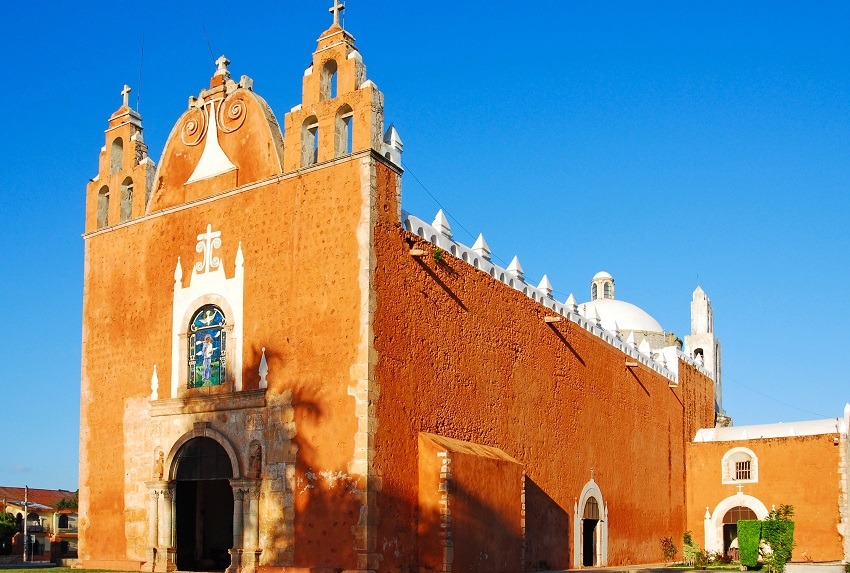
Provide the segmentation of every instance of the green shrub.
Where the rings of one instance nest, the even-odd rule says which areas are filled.
[[[770,546],[772,553],[765,556],[765,562],[769,567],[772,570],[780,573],[784,571],[785,565],[791,558],[794,545],[794,522],[787,518],[779,515],[775,515],[772,511],[771,514],[762,524],[762,537],[766,543]]]
[[[751,568],[758,564],[759,548],[761,537],[762,522],[757,520],[740,520],[737,524],[737,533],[741,565]]]
[[[673,542],[672,537],[665,537],[661,539],[661,546],[665,564],[667,564],[673,561],[677,552],[677,548]]]
[[[13,536],[17,531],[17,525],[14,516],[8,513],[0,512],[0,538],[9,537]]]

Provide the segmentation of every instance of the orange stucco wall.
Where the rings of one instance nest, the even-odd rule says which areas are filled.
[[[694,534],[694,539],[701,545],[705,531],[704,516],[707,509],[713,514],[717,505],[726,498],[737,494],[738,488],[735,484],[722,484],[722,460],[725,453],[736,447],[744,447],[753,451],[758,459],[758,482],[743,484],[742,492],[758,499],[770,510],[772,505],[789,504],[794,506],[795,538],[794,561],[826,561],[843,559],[842,539],[838,533],[840,484],[839,467],[840,447],[833,444],[837,434],[717,442],[691,443],[686,447],[689,470],[687,486],[688,504],[688,527]]]
[[[527,564],[545,563],[556,569],[572,566],[573,503],[591,476],[591,467],[610,511],[609,564],[644,563],[660,560],[659,538],[668,535],[680,537],[685,525],[685,442],[692,428],[713,424],[713,384],[683,364],[681,387],[668,388],[668,380],[644,368],[626,369],[624,355],[567,320],[550,326],[542,321],[547,309],[445,252],[443,265],[433,260],[433,246],[402,230],[392,216],[381,217],[375,231],[377,306],[375,324],[377,358],[376,379],[381,391],[376,411],[379,422],[375,439],[375,468],[382,481],[378,538],[401,550],[381,552],[385,570],[403,570],[416,564],[417,433],[427,432],[498,448],[524,464],[533,491],[527,494],[526,520],[529,533]],[[412,244],[427,252],[419,259],[409,254]]]
[[[181,256],[184,272],[183,284],[188,284],[196,254],[197,237],[209,223],[222,233],[223,245],[218,252],[228,276],[232,276],[237,245],[241,242],[245,263],[243,380],[245,389],[257,388],[261,348],[265,346],[269,367],[269,394],[292,390],[298,446],[296,482],[305,484],[307,472],[346,472],[353,455],[355,424],[354,403],[347,390],[360,332],[360,296],[357,229],[361,213],[360,160],[353,157],[336,164],[177,211],[150,217],[86,238],[82,383],[81,495],[86,511],[81,523],[82,560],[121,561],[134,550],[126,545],[124,496],[125,482],[122,417],[127,399],[149,396],[153,364],[158,364],[161,395],[168,396],[170,385],[172,302],[175,264]],[[328,564],[354,567],[352,526],[357,522],[359,507],[348,488],[303,488],[296,492],[296,563],[315,565]]]

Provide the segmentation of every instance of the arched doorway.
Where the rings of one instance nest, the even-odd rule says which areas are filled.
[[[737,520],[742,519],[764,519],[769,513],[765,505],[757,498],[740,492],[723,500],[711,511],[707,508],[704,524],[705,530],[705,550],[723,554],[727,553],[731,540],[726,539],[727,531],[732,528],[727,528],[733,520],[737,531]]]
[[[737,506],[728,510],[723,518],[723,554],[728,556],[731,549],[737,550],[737,543],[735,543],[733,548],[733,542],[737,540],[737,525],[739,520],[757,520],[758,518],[755,512],[750,508],[743,506]],[[737,561],[737,555],[735,557]]]
[[[231,561],[228,551],[233,545],[233,492],[229,480],[234,477],[230,458],[226,450],[214,439],[207,437],[195,437],[184,443],[175,455],[173,472],[175,487],[174,504],[176,563],[180,571],[222,571],[230,565]]]
[[[608,510],[601,491],[595,480],[591,479],[584,487],[574,507],[573,538],[573,567],[603,567],[607,565],[608,551]]]

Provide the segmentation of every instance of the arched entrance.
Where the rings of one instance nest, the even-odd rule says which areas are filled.
[[[737,534],[737,522],[741,519],[764,519],[769,513],[765,505],[757,498],[742,493],[738,493],[723,500],[716,506],[713,512],[706,511],[704,527],[705,531],[705,550],[723,554],[727,552],[732,541]],[[726,539],[729,534],[733,535],[731,539]]]
[[[757,514],[751,509],[744,506],[737,506],[728,510],[724,516],[722,521],[723,525],[723,554],[729,556],[733,543],[737,538],[737,524],[739,520],[757,520]],[[737,543],[735,543],[734,549],[737,549]]]
[[[229,480],[235,476],[228,452],[214,439],[207,437],[194,437],[183,444],[174,457],[172,475],[175,483],[174,504],[176,563],[180,571],[222,571],[230,565],[231,559],[228,552],[233,542],[233,491]]]
[[[573,564],[574,568],[585,567],[601,567],[607,565],[608,520],[607,509],[600,488],[592,478],[584,487],[574,507],[573,542]]]

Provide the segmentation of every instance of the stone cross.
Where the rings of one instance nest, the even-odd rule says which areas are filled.
[[[742,491],[744,486],[739,484],[740,485],[736,486],[738,490],[739,495],[740,494],[742,494]]]
[[[334,0],[334,5],[328,11],[333,14],[334,19],[333,24],[335,26],[340,26],[340,21],[339,17],[341,12],[345,9],[345,5],[339,2],[339,0]]]
[[[591,480],[594,480],[595,478],[595,469],[593,468],[591,468]]]
[[[207,224],[206,232],[197,236],[196,252],[204,254],[204,260],[196,263],[194,268],[197,273],[206,272],[219,267],[221,262],[219,257],[213,256],[213,251],[221,246],[221,231],[212,232],[211,225]]]
[[[131,87],[125,84],[121,92],[121,93],[123,97],[123,107],[129,107],[129,95],[131,91]]]
[[[225,76],[230,74],[227,67],[231,62],[225,57],[227,56],[221,55],[215,62],[217,69],[214,75],[218,76],[223,75]]]

